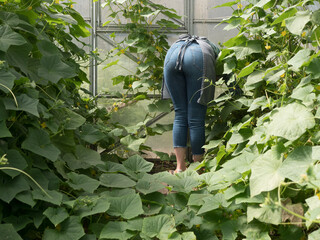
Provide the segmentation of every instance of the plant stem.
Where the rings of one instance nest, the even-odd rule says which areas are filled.
[[[52,199],[52,197],[39,185],[41,184],[38,184],[34,178],[27,173],[19,169],[12,167],[0,167],[0,170],[12,170],[17,171],[24,174],[25,175],[31,179],[40,189],[46,196]]]

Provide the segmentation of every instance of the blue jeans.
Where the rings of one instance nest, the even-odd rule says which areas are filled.
[[[196,102],[200,96],[203,72],[203,55],[200,46],[196,43],[191,43],[186,49],[182,64],[182,70],[176,69],[176,63],[180,49],[184,42],[177,42],[171,46],[166,55],[164,66],[164,75],[165,83],[169,91],[174,106],[175,116],[173,127],[173,144],[175,148],[180,147],[187,147],[188,128],[190,133],[190,140],[192,152],[193,155],[202,155],[205,150],[201,147],[205,144],[205,118],[207,107]]]

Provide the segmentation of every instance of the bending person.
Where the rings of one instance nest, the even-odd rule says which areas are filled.
[[[215,88],[212,83],[215,79],[215,65],[216,59],[219,53],[219,49],[212,43],[204,37],[193,36],[185,34],[180,36],[178,40],[171,46],[167,53],[164,64],[164,79],[162,89],[162,98],[165,99],[171,98],[174,106],[175,116],[173,127],[173,140],[174,150],[177,161],[177,166],[175,172],[180,172],[186,170],[186,163],[185,161],[187,150],[188,129],[189,129],[192,154],[193,161],[201,161],[205,150],[201,147],[205,144],[205,117],[208,103],[213,100]]]

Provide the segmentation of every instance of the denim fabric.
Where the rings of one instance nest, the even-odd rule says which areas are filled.
[[[200,155],[204,153],[204,149],[202,147],[205,142],[205,118],[207,107],[204,105],[197,103],[197,99],[199,99],[201,90],[203,71],[203,55],[200,46],[195,42],[191,43],[186,49],[183,59],[181,70],[176,69],[176,65],[180,49],[185,42],[175,42],[168,51],[165,59],[164,68],[164,77],[166,86],[169,92],[174,106],[175,114],[175,118],[173,126],[173,143],[174,147],[187,147],[187,140],[188,128],[190,133],[190,142],[193,155]]]

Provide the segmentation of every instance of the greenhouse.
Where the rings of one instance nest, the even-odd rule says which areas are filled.
[[[320,56],[320,0],[314,0],[83,0],[0,0],[0,240],[94,240],[98,239],[223,240],[320,240]]]

